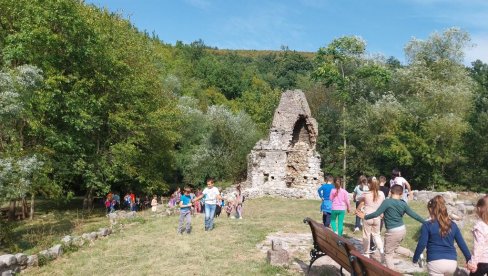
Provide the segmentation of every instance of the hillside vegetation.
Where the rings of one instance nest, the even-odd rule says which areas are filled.
[[[463,50],[469,41],[469,34],[454,28],[433,34],[426,41],[412,40],[406,46],[407,64],[401,64],[395,57],[369,56],[364,40],[352,36],[324,42],[324,46],[315,53],[296,52],[285,47],[280,51],[238,51],[213,49],[200,40],[190,43],[165,44],[160,38],[138,30],[127,20],[116,14],[73,0],[0,0],[0,199],[12,208],[16,201],[30,201],[34,207],[36,197],[69,198],[74,195],[86,196],[85,207],[89,207],[94,197],[112,190],[124,192],[130,190],[146,194],[165,193],[182,184],[202,185],[205,177],[212,176],[226,183],[242,180],[246,173],[246,156],[257,140],[265,136],[282,91],[297,88],[306,92],[313,114],[319,124],[318,149],[323,158],[323,171],[335,175],[343,175],[343,158],[347,156],[347,174],[352,185],[359,174],[375,175],[388,174],[392,168],[399,167],[415,188],[456,189],[487,189],[488,175],[488,66],[478,60],[467,68],[462,65]]]

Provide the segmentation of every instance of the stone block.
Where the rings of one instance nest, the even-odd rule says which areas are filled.
[[[100,228],[98,232],[98,236],[103,237],[107,236],[108,235],[108,231],[110,231],[106,228]]]
[[[53,258],[55,259],[63,255],[63,249],[61,244],[57,244],[49,249],[49,251],[52,257]]]
[[[98,233],[96,232],[93,232],[89,233],[90,240],[93,241],[97,239],[98,237]]]
[[[17,264],[21,266],[26,266],[27,264],[28,257],[27,255],[22,253],[19,253],[15,255],[15,256],[17,260]]]
[[[69,235],[66,236],[61,239],[61,241],[62,243],[67,246],[71,246],[73,241],[73,237]]]
[[[29,256],[28,257],[27,262],[27,266],[30,267],[37,267],[39,263],[38,260],[38,255],[31,255]]]
[[[272,265],[275,266],[285,266],[289,264],[290,258],[288,251],[281,249],[283,250],[278,250],[276,251],[272,250],[268,250],[267,253],[267,262]]]
[[[9,254],[4,255],[0,256],[0,263],[6,264],[4,265],[8,267],[15,265],[16,263],[17,265],[17,260],[15,256],[16,255]]]

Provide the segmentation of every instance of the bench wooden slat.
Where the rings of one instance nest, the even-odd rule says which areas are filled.
[[[314,247],[310,254],[312,258],[309,266],[309,270],[315,260],[324,255],[328,255],[337,263],[341,266],[341,274],[342,272],[342,268],[348,270],[352,275],[381,276],[400,276],[401,274],[386,267],[375,260],[370,259],[364,256],[355,248],[353,244],[344,238],[339,236],[331,230],[323,225],[307,217],[303,222],[308,223],[311,229],[314,243]]]
[[[383,276],[401,276],[402,274],[382,265],[376,261],[362,255],[359,251],[355,250],[351,250],[350,253],[354,258],[353,261],[353,268],[357,275],[376,276],[376,275]]]

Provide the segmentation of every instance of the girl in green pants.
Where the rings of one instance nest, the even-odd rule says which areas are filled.
[[[334,232],[336,232],[341,237],[343,233],[343,223],[346,211],[346,209],[349,214],[350,210],[349,194],[346,190],[342,188],[342,183],[340,178],[337,178],[334,184],[335,188],[331,192],[330,196],[330,200],[332,200],[331,225]]]

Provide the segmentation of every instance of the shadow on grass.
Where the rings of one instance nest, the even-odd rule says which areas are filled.
[[[87,212],[82,210],[83,198],[74,198],[68,201],[52,200],[41,199],[36,201],[34,219],[29,221],[28,219],[21,221],[9,222],[12,231],[11,236],[11,242],[8,246],[4,245],[0,245],[0,253],[10,253],[27,252],[37,250],[43,250],[51,247],[53,243],[58,242],[64,235],[71,234],[89,229],[96,229],[101,223],[106,222],[105,217],[105,208],[97,208]]]

